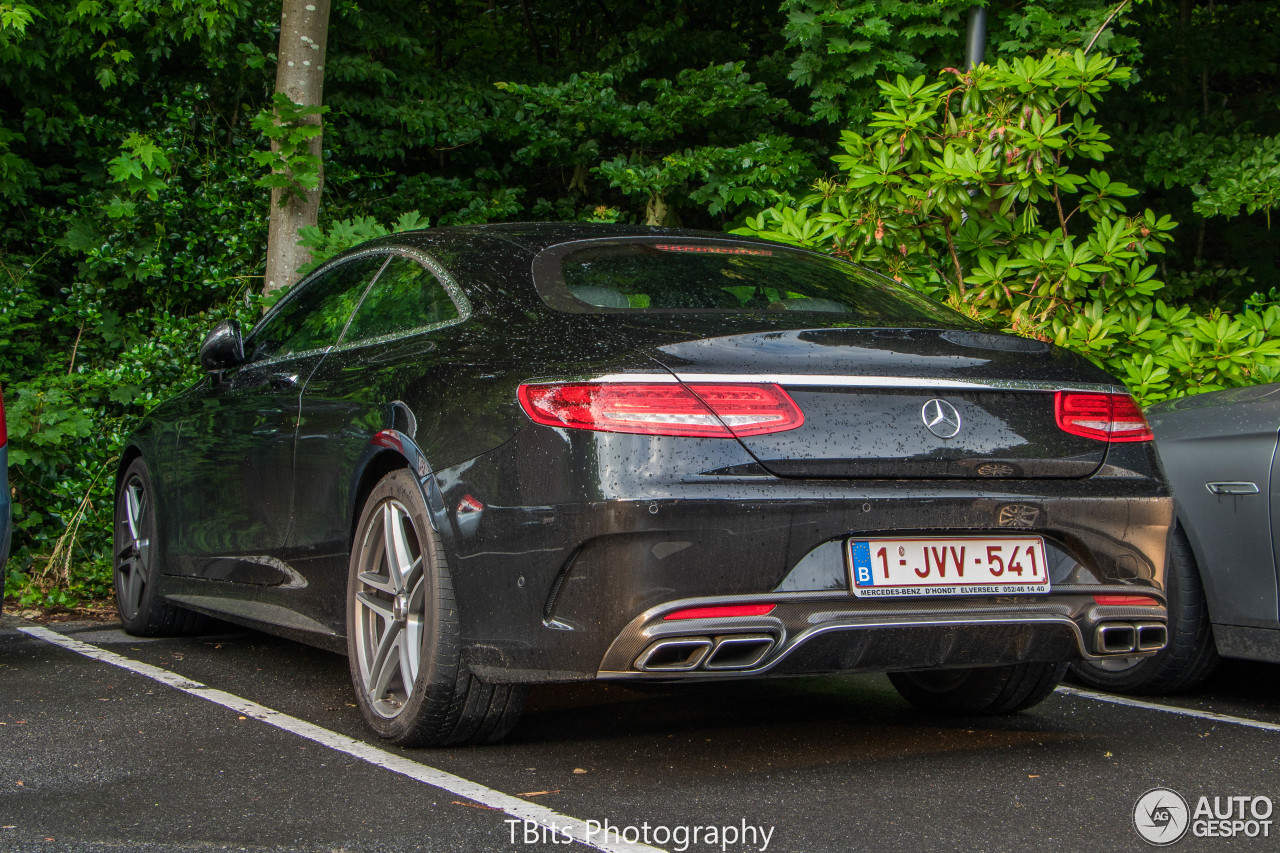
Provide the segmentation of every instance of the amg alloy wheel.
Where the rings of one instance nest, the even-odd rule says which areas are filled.
[[[357,529],[349,571],[347,605],[348,649],[350,668],[357,701],[369,725],[381,736],[403,747],[496,741],[510,730],[522,709],[526,688],[522,685],[492,685],[475,678],[462,661],[457,609],[446,559],[437,534],[431,527],[419,487],[409,470],[398,470],[381,479],[368,498]]]
[[[369,707],[380,716],[391,719],[400,714],[411,696],[421,663],[424,621],[424,579],[422,549],[406,507],[394,498],[388,498],[379,504],[366,544],[362,569],[357,576],[353,630],[356,658]]]
[[[157,513],[157,503],[147,467],[142,458],[136,458],[118,480],[114,524],[114,580],[117,607],[124,629],[131,634],[147,636],[193,634],[205,629],[210,624],[207,617],[169,605],[159,590],[160,580]]]
[[[151,555],[151,537],[153,525],[150,489],[143,484],[142,477],[145,472],[131,471],[122,488],[117,504],[115,581],[117,605],[122,620],[129,622],[135,621],[141,611],[149,582]]]

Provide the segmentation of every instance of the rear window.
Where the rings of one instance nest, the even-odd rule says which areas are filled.
[[[540,295],[552,308],[571,313],[622,312],[802,312],[841,315],[852,324],[955,325],[960,315],[888,279],[837,259],[776,246],[737,242],[645,238],[641,240],[586,241],[552,247],[535,260],[535,280]]]

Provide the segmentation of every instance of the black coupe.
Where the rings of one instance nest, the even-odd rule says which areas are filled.
[[[118,602],[125,629],[140,634],[193,632],[211,615],[348,653],[357,700],[372,729],[400,745],[497,740],[516,722],[528,684],[596,679],[680,681],[885,670],[905,697],[921,707],[964,713],[1016,712],[1048,696],[1070,661],[1150,654],[1166,644],[1163,577],[1173,506],[1140,411],[1118,382],[1081,358],[1041,342],[998,334],[869,270],[821,254],[725,235],[636,227],[519,224],[417,231],[373,241],[330,260],[294,288],[245,337],[233,321],[216,327],[200,349],[207,378],[154,411],[128,443],[118,468],[115,552]]]

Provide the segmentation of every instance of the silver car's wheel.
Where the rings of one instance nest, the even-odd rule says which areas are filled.
[[[383,717],[394,718],[402,712],[412,695],[421,664],[424,632],[424,581],[422,547],[408,510],[397,500],[389,498],[379,504],[367,530],[368,538],[361,549],[361,564],[356,578],[354,640],[361,681],[371,709]]]
[[[488,684],[473,676],[464,661],[459,614],[447,561],[439,535],[432,528],[420,488],[411,472],[402,469],[386,475],[370,492],[358,523],[348,576],[347,619],[350,669],[358,704],[368,724],[381,736],[401,746],[440,745],[498,740],[510,730],[522,709],[526,686]]]

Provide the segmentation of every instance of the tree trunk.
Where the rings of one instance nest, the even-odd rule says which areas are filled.
[[[276,92],[285,94],[295,103],[306,106],[322,105],[324,69],[330,0],[283,0],[277,69]],[[271,190],[267,255],[263,292],[267,294],[295,283],[298,279],[297,270],[311,259],[309,252],[298,245],[299,229],[317,224],[319,203],[323,184],[323,169],[321,165],[319,185],[300,199],[295,193],[276,188]],[[322,137],[318,135],[309,140],[309,152],[318,158],[322,151]],[[307,120],[321,125],[321,116],[309,116]]]

